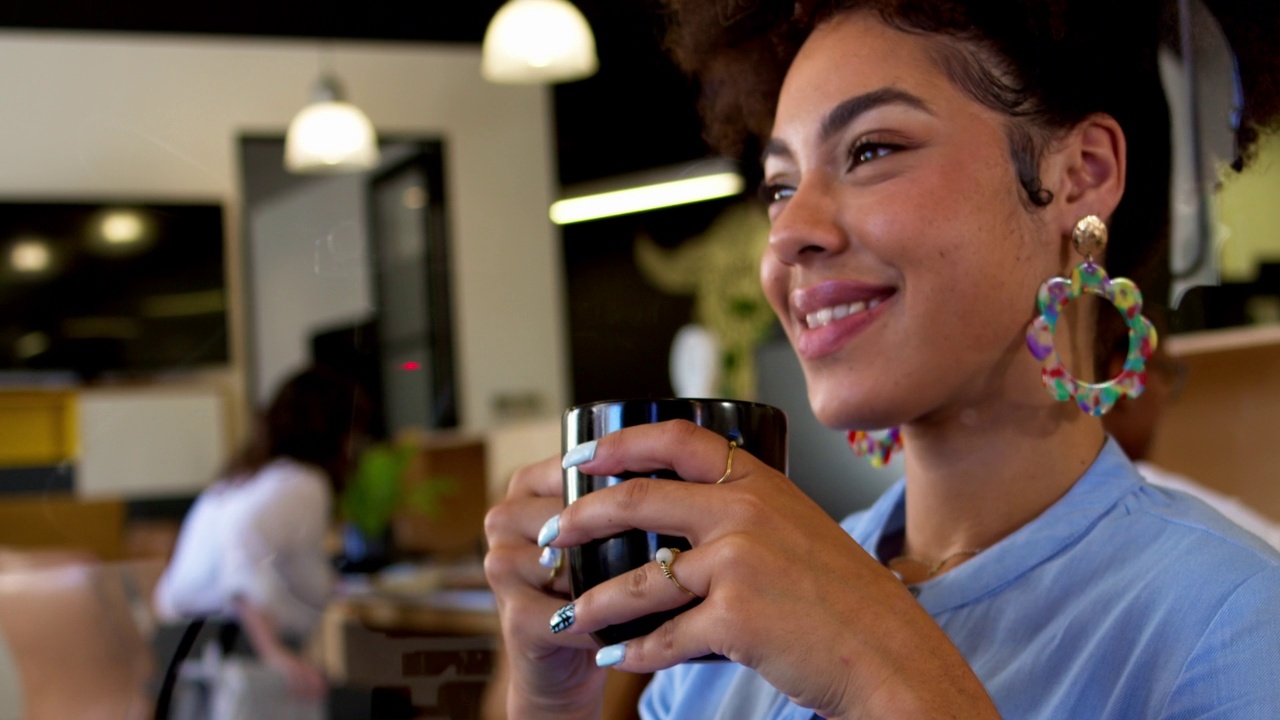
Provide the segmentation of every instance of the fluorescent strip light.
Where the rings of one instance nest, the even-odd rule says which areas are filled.
[[[720,173],[565,199],[553,203],[550,208],[550,217],[553,222],[561,225],[737,195],[743,191],[745,182],[740,174],[733,172]]]

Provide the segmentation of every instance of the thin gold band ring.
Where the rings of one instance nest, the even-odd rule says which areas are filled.
[[[739,443],[737,439],[729,441],[728,449],[728,453],[725,472],[715,484],[723,484],[728,478],[732,469],[734,450],[737,448]]]

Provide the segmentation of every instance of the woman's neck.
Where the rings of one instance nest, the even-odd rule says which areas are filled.
[[[906,469],[906,528],[902,554],[935,561],[960,551],[987,548],[1041,514],[1068,491],[1095,460],[1106,438],[1100,420],[1082,414],[1073,403],[1035,403],[1011,410],[1008,406],[983,410],[968,408],[947,418],[915,423],[903,428]]]

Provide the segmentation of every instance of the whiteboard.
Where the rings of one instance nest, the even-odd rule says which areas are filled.
[[[227,431],[223,398],[217,390],[200,388],[136,391],[86,391],[77,395],[77,416],[80,451],[77,467],[77,493],[85,497],[165,497],[194,495],[214,479],[227,458]]]

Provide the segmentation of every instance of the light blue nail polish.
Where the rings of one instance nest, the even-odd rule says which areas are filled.
[[[596,664],[600,667],[610,667],[619,664],[624,659],[625,653],[625,643],[618,643],[600,649],[596,655]]]
[[[598,444],[598,440],[592,440],[576,446],[569,450],[563,457],[562,464],[562,469],[568,469],[587,462],[593,459]]]
[[[558,633],[572,626],[575,620],[575,604],[571,603],[561,608],[554,613],[550,620],[550,628],[553,633]]]
[[[557,514],[548,520],[539,531],[537,542],[540,547],[545,547],[556,539],[560,532],[560,516]]]
[[[545,547],[542,552],[539,559],[539,563],[542,567],[549,568],[555,567],[561,563],[561,557],[564,551],[561,548]]]

